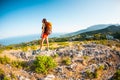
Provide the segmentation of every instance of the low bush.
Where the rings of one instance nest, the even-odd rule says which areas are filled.
[[[34,72],[47,74],[49,70],[51,70],[56,67],[57,64],[56,63],[53,59],[52,57],[48,56],[37,56],[33,64],[35,68],[34,70],[36,71]]]
[[[5,76],[3,80],[11,80],[10,77]]]
[[[0,57],[0,63],[3,64],[9,64],[14,67],[19,68],[27,68],[28,67],[25,61],[17,61],[19,60],[15,61],[12,60],[6,56],[2,57]]]
[[[88,70],[84,73],[86,73],[86,78],[93,79],[93,78],[97,78],[98,76],[97,69],[95,72],[91,72]]]
[[[11,80],[9,79],[11,78],[6,76],[4,71],[1,69],[0,70],[0,80]]]
[[[88,60],[89,56],[84,56],[82,57],[86,60]]]
[[[0,76],[4,75],[4,72],[1,68],[0,71]]]
[[[70,65],[71,63],[71,61],[70,57],[67,57],[63,59],[62,62],[64,65]]]
[[[111,80],[120,80],[120,70],[117,70],[115,74],[114,74],[112,78],[114,78]]]
[[[2,57],[0,57],[0,63],[2,64],[6,64],[10,63],[10,58],[9,58],[6,56]]]
[[[11,64],[13,67],[20,68],[26,68],[27,66],[26,62],[22,61],[12,61]]]
[[[12,79],[15,80],[18,78],[16,77],[15,74],[12,73],[11,76]]]
[[[103,70],[105,68],[104,65],[100,65],[98,68],[99,70]]]

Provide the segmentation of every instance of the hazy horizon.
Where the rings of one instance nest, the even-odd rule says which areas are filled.
[[[0,44],[4,45],[17,44],[25,42],[29,42],[35,40],[41,39],[40,35],[41,36],[40,34],[30,34],[28,35],[15,36],[11,37],[5,38],[0,39]],[[49,35],[49,38],[58,37],[59,37],[65,33],[51,33],[53,34]]]
[[[41,32],[41,25],[42,25],[41,21],[44,17],[45,18],[53,24],[53,33],[61,33],[65,32],[67,33],[74,32],[79,30],[84,29],[93,25],[100,24],[120,24],[120,1],[118,0],[77,0],[33,0],[0,0],[0,39],[3,38],[18,36],[34,34],[40,34]]]
[[[22,35],[12,36],[1,38],[0,39],[0,40],[12,38],[21,37],[34,35],[41,35],[41,33],[35,33],[31,34],[26,34]],[[62,33],[51,33],[51,35],[60,34],[68,34],[64,32],[60,32]],[[50,35],[49,34],[49,36],[50,36]]]

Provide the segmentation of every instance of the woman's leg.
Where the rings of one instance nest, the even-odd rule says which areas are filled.
[[[42,38],[40,42],[40,50],[42,50],[42,48],[45,38]]]
[[[49,40],[47,35],[46,40],[47,46],[47,50],[49,50]]]

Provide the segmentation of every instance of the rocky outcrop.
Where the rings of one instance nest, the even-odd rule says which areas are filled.
[[[50,74],[43,78],[36,78],[39,80],[51,80],[55,79],[66,80],[84,80],[89,78],[85,76],[88,74],[85,72],[89,70],[89,72],[94,74],[99,67],[103,66],[102,75],[100,75],[100,78],[106,80],[110,78],[106,77],[109,76],[109,77],[113,75],[116,69],[120,69],[120,51],[118,51],[111,49],[112,48],[100,44],[90,43],[91,44],[75,45],[71,47],[72,46],[70,46],[62,48],[58,48],[55,50],[46,51],[32,50],[27,52],[23,52],[11,53],[10,54],[18,58],[22,59],[26,61],[26,60],[28,61],[28,65],[32,63],[37,55],[42,55],[53,56],[57,54],[59,58],[60,57],[70,57],[71,61],[71,63],[72,64],[68,65],[59,64],[57,68],[54,69],[54,74]],[[19,80],[31,80],[28,78],[26,78],[22,76],[18,76]],[[32,72],[26,71],[28,74],[33,76],[35,74]],[[105,76],[106,74],[107,76]],[[81,47],[83,48],[80,48]]]

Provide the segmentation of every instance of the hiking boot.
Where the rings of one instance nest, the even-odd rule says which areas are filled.
[[[47,47],[46,50],[46,51],[50,51]]]
[[[41,52],[41,50],[39,49],[37,50],[36,51],[37,54]]]

